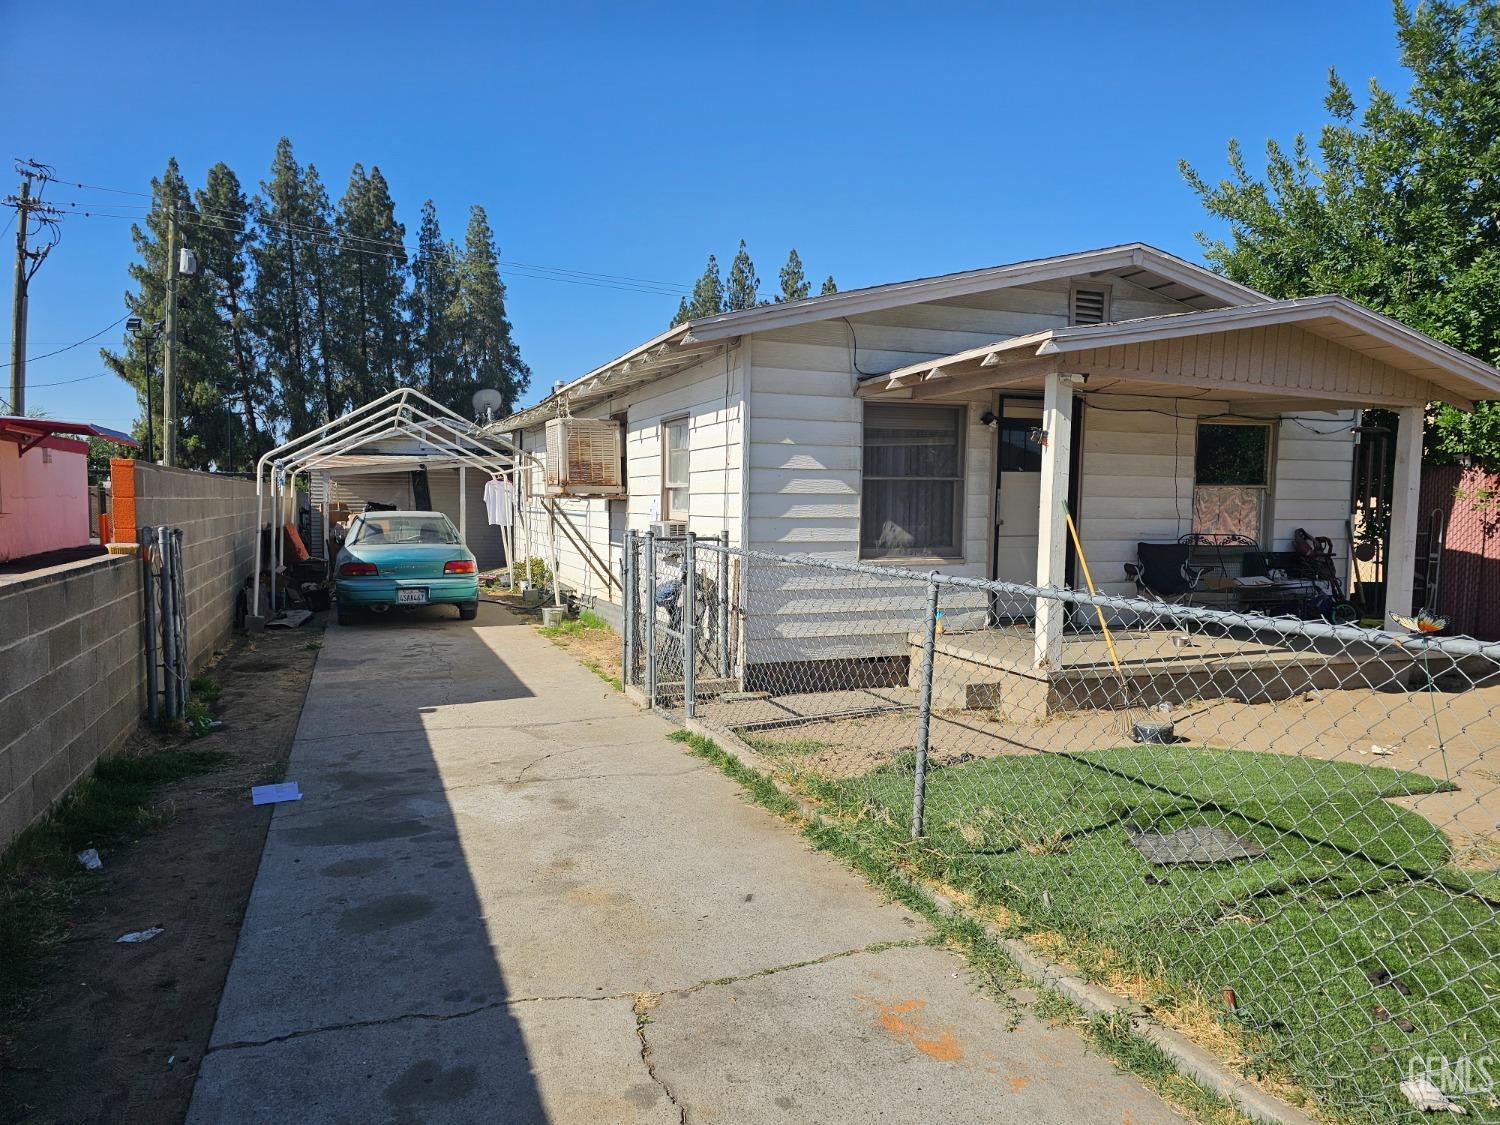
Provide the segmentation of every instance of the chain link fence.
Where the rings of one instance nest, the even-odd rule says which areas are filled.
[[[720,541],[633,539],[626,672],[658,706],[732,736],[892,863],[961,891],[977,909],[1152,1007],[1161,1018],[1214,1043],[1248,1072],[1294,1081],[1327,1109],[1359,1119],[1388,1119],[1414,1112],[1399,1084],[1424,1076],[1480,1118],[1500,1112],[1500,758],[1500,645],[1205,608],[728,549]]]

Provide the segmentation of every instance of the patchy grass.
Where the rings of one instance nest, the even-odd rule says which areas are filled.
[[[208,703],[216,701],[222,693],[223,688],[219,681],[210,675],[199,675],[193,677],[189,682],[190,691],[192,695]]]
[[[70,903],[89,877],[78,864],[77,853],[91,847],[103,850],[148,831],[162,823],[166,815],[151,806],[152,791],[161,784],[215,770],[227,760],[226,754],[211,750],[168,749],[138,756],[119,756],[99,762],[91,776],[78,783],[43,820],[23,831],[0,856],[0,1025],[8,1025],[37,979],[47,950],[62,932]]]
[[[620,645],[619,637],[604,619],[590,611],[584,610],[575,618],[566,618],[557,626],[537,627],[538,633],[571,652],[580,663],[616,691],[623,691]]]
[[[1208,1000],[1233,987],[1239,1005],[1221,1018],[1257,1045],[1246,1064],[1253,1073],[1290,1074],[1336,1109],[1361,1117],[1399,1112],[1395,1089],[1409,1054],[1460,1056],[1500,1037],[1500,937],[1495,900],[1467,873],[1453,868],[1446,839],[1421,816],[1387,803],[1388,797],[1442,790],[1445,782],[1384,767],[1178,746],[1141,746],[1082,753],[996,757],[931,770],[927,777],[926,838],[915,846],[905,830],[912,799],[912,762],[898,759],[853,779],[793,777],[847,820],[869,850],[965,893],[980,910],[1000,909],[1030,930],[1059,934],[1073,949],[1109,948],[1122,967]],[[1219,826],[1258,843],[1266,852],[1257,859],[1201,866],[1148,864],[1128,842],[1132,831],[1166,832],[1189,826]],[[1373,983],[1370,974],[1395,979],[1402,988]]]

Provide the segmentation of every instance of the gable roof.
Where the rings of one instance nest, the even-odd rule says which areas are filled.
[[[668,330],[575,379],[532,406],[496,423],[497,429],[510,430],[535,424],[556,413],[560,396],[576,406],[614,393],[624,386],[658,378],[697,363],[723,341],[748,334],[1069,277],[1108,273],[1198,310],[1270,301],[1264,294],[1144,243],[1134,243],[846,291],[704,317]]]
[[[1213,333],[1293,325],[1403,372],[1429,385],[1430,395],[1469,409],[1475,400],[1500,398],[1500,369],[1342,296],[1325,295],[1099,324],[1048,329],[970,349],[942,358],[863,378],[861,394],[940,380],[984,369],[1004,370],[1006,365],[1074,353],[1178,339]],[[1267,382],[1265,390],[1275,390],[1275,383]]]

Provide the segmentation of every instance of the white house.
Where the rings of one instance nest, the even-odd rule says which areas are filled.
[[[1296,527],[1333,540],[1336,558],[1348,560],[1354,429],[1363,406],[1399,412],[1387,609],[1410,611],[1424,405],[1438,399],[1466,408],[1479,399],[1500,398],[1500,371],[1343,297],[1278,301],[1152,247],[1137,243],[833,294],[709,317],[667,331],[570,382],[495,427],[541,455],[546,421],[558,415],[619,421],[625,437],[625,496],[527,503],[533,543],[548,542],[548,519],[557,520],[561,580],[586,595],[617,604],[623,533],[669,519],[759,550],[1062,586],[1070,579],[1063,503],[1074,513],[1094,580],[1107,592],[1134,593],[1124,571],[1141,542],[1168,542],[1195,531],[1236,531],[1268,549],[1287,550]],[[857,638],[864,651],[906,652],[905,621],[873,622]],[[804,659],[850,651],[847,617],[823,636],[802,627]],[[1036,623],[1045,643],[1058,643],[1061,618]]]

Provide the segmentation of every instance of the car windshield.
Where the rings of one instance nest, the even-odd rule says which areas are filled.
[[[364,516],[350,543],[362,545],[377,545],[384,544],[399,545],[416,544],[457,545],[460,541],[455,528],[445,516],[438,514],[417,514],[413,515],[392,515]]]

